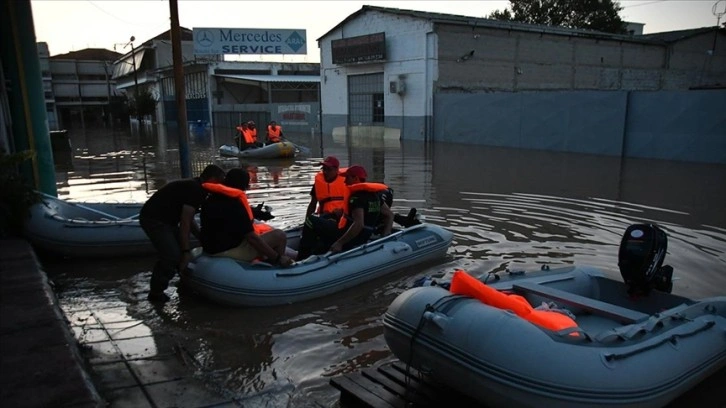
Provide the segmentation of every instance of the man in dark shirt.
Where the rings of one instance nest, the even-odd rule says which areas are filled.
[[[226,256],[242,261],[249,262],[257,258],[264,258],[270,263],[283,266],[290,266],[294,261],[285,254],[287,238],[283,231],[267,227],[267,231],[259,234],[253,226],[254,220],[250,217],[246,195],[243,203],[240,197],[249,185],[249,173],[245,170],[240,168],[230,169],[221,185],[229,188],[211,193],[202,205],[201,214],[201,233],[200,238],[204,251],[214,256]]]
[[[173,181],[165,185],[153,194],[147,201],[142,208],[139,216],[140,224],[156,249],[158,258],[153,269],[148,297],[150,301],[166,302],[169,298],[164,292],[170,281],[178,271],[183,271],[187,267],[191,257],[190,233],[198,237],[199,227],[194,219],[195,214],[199,209],[207,194],[201,184],[206,182],[218,183],[223,180],[225,173],[221,168],[215,165],[208,165],[198,178]]]
[[[383,223],[382,234],[384,236],[391,234],[393,219],[393,215],[386,202],[382,198],[380,192],[364,191],[350,193],[348,204],[348,210],[346,214],[348,221],[344,231],[330,247],[330,252],[337,253],[366,243],[382,220]],[[367,174],[363,166],[355,165],[347,169],[345,175],[345,183],[350,186],[366,181]]]

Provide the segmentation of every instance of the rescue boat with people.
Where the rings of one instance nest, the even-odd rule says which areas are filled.
[[[608,278],[601,270],[583,266],[572,266],[549,270],[489,275],[482,281],[460,270],[442,279],[426,280],[427,284],[407,290],[394,300],[383,316],[384,337],[392,353],[403,362],[436,380],[476,399],[486,406],[529,407],[662,407],[688,391],[710,376],[726,368],[726,295],[696,300],[671,294],[673,267],[662,265],[667,245],[666,234],[654,224],[635,224],[627,229],[621,243],[618,263],[623,281]]]
[[[155,250],[139,223],[138,215],[144,203],[92,202],[72,202],[39,192],[42,200],[30,207],[30,216],[25,225],[25,236],[34,247],[42,252],[57,256],[85,258],[123,256],[151,253]]]
[[[183,280],[188,287],[204,297],[219,303],[237,306],[271,306],[295,303],[331,294],[360,284],[404,268],[445,257],[454,235],[442,227],[433,224],[421,223],[395,231],[387,236],[372,240],[361,246],[336,254],[313,255],[286,268],[271,265],[265,262],[246,263],[225,257],[215,257],[202,253],[202,248],[194,248],[195,257],[183,275]],[[289,248],[297,250],[300,234],[298,229],[287,231]]]
[[[301,151],[300,147],[289,141],[280,141],[282,142],[268,144],[261,147],[252,147],[242,150],[233,145],[222,145],[219,149],[220,156],[227,157],[249,158],[266,159],[289,158],[296,157]]]

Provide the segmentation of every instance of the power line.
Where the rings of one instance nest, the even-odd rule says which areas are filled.
[[[85,1],[90,4],[97,9],[107,15],[125,24],[134,25],[132,26],[148,28],[150,23],[145,23],[133,22],[125,20],[107,11],[101,7],[90,0]],[[153,28],[161,27],[162,24],[156,24]],[[163,24],[165,27],[167,24],[166,20]]]
[[[651,1],[643,3],[626,6],[621,4],[622,9],[638,7],[651,4],[657,3],[665,1],[666,0],[653,0],[655,1]]]

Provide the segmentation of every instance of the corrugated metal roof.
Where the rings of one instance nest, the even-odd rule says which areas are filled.
[[[124,58],[120,59],[115,62],[113,72],[112,79],[116,79],[122,77],[126,75],[133,74],[134,66],[136,67],[137,71],[141,71],[141,64],[145,53],[145,49],[141,48],[141,49],[136,48],[134,55],[128,54]]]
[[[215,74],[215,76],[231,79],[259,82],[295,82],[316,83],[320,82],[320,76],[300,75],[243,75],[221,74]]]

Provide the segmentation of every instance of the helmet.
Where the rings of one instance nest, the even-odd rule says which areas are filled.
[[[663,262],[665,258],[667,247],[667,234],[655,224],[634,224],[627,228],[622,238],[619,250],[618,263],[621,275],[628,288],[629,294],[647,294],[657,281],[661,279]]]

